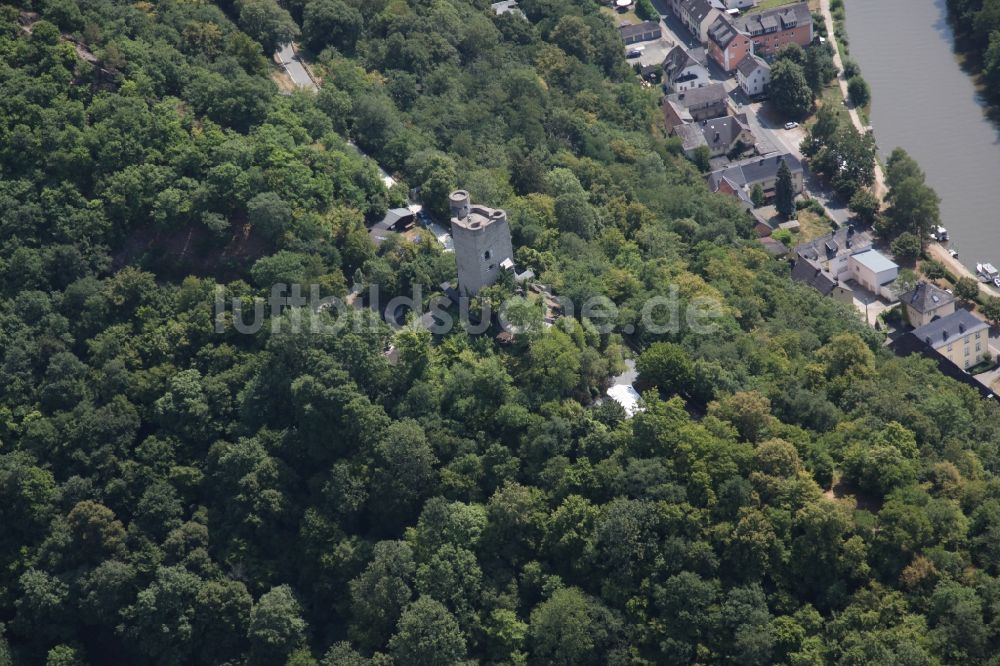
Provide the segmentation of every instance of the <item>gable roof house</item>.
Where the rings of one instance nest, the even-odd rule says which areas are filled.
[[[739,32],[728,15],[721,15],[709,26],[707,44],[709,56],[726,72],[732,72],[745,57],[753,52],[753,43],[747,35]]]
[[[900,296],[900,301],[904,306],[908,321],[913,327],[921,327],[939,318],[949,315],[955,311],[955,299],[952,294],[928,282],[921,281],[917,283],[913,289]]]
[[[798,245],[794,250],[795,258],[804,258],[814,262],[821,268],[831,273],[834,277],[848,279],[848,260],[851,255],[872,249],[873,239],[871,233],[867,231],[857,231],[849,225],[826,235]]]
[[[729,114],[730,110],[729,97],[722,83],[713,83],[708,85],[672,94],[665,97],[662,104],[666,126],[668,131],[681,124],[721,117]]]
[[[872,238],[868,232],[857,232],[851,227],[843,227],[830,234],[799,245],[793,251],[794,262],[791,274],[792,279],[812,287],[821,293],[849,303],[853,297],[853,290],[846,283],[852,276],[849,270],[849,262],[852,255],[872,249]]]
[[[707,85],[711,82],[707,68],[688,51],[678,44],[666,56],[662,65],[665,82],[673,92],[680,92]]]
[[[413,227],[415,223],[416,217],[414,212],[407,208],[396,208],[388,210],[383,219],[373,225],[369,231],[369,237],[376,246],[380,245],[391,236],[399,232],[405,231]]]
[[[740,33],[748,35],[754,44],[753,53],[764,56],[774,55],[783,45],[795,43],[805,47],[814,39],[812,15],[809,10],[807,1],[791,5],[786,5],[758,12],[747,13],[735,18],[732,23]]]
[[[792,178],[793,190],[797,194],[802,192],[804,170],[801,162],[793,154],[771,154],[766,156],[750,158],[727,166],[708,174],[707,179],[711,191],[729,193],[744,201],[749,201],[751,193],[755,185],[760,185],[766,197],[773,197],[778,170],[781,163],[785,162],[789,169]]]
[[[697,39],[700,43],[705,44],[708,40],[708,29],[721,14],[725,7],[719,0],[680,0],[675,6],[675,12],[682,23]]]
[[[791,277],[795,281],[803,283],[817,290],[823,295],[845,296],[850,299],[851,290],[840,284],[840,280],[812,260],[797,256],[792,268]]]
[[[629,24],[620,26],[619,30],[623,40],[626,45],[630,45],[639,42],[656,40],[662,38],[662,30],[659,22],[647,21],[637,24]]]
[[[914,330],[908,334],[964,370],[980,363],[989,352],[988,340],[989,325],[966,309],[959,309],[946,316],[935,320]]]
[[[746,95],[753,97],[763,94],[770,82],[771,70],[767,62],[752,53],[748,53],[737,65],[737,79],[740,86]]]
[[[672,133],[682,139],[682,148],[690,159],[699,146],[707,146],[712,157],[727,155],[739,148],[741,153],[753,147],[756,141],[745,114],[738,114],[673,127]]]

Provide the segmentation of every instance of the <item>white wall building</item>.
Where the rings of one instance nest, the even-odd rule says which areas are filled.
[[[895,280],[898,275],[899,266],[874,249],[870,249],[850,256],[848,264],[849,279],[852,279],[867,290],[875,294],[882,294],[884,286]]]
[[[762,59],[750,52],[737,66],[737,77],[740,88],[750,97],[754,97],[764,93],[770,81],[771,75],[770,66]]]

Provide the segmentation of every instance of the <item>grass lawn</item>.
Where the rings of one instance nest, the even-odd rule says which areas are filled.
[[[830,233],[833,227],[829,218],[819,215],[812,211],[807,209],[798,211],[798,220],[801,227],[799,233],[794,237],[793,244],[806,242]]]
[[[835,81],[823,89],[822,93],[818,101],[817,112],[820,106],[831,105],[842,110],[845,116],[845,121],[850,122],[846,117],[847,111],[843,103],[843,99],[838,83]],[[815,123],[818,115],[814,113],[801,124],[809,130]]]
[[[624,12],[620,12],[612,7],[602,6],[600,10],[611,17],[616,27],[623,21],[627,21],[633,24],[638,24],[644,22],[635,13],[634,9],[635,5],[633,4]]]

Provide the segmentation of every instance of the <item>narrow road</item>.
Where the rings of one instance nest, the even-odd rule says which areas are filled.
[[[830,0],[821,0],[820,5],[826,27],[828,38],[834,43],[833,56],[833,62],[839,73],[837,77],[840,89],[851,120],[857,130],[863,134],[867,131],[858,112],[850,103],[847,80],[845,76],[839,45],[835,37],[834,24],[830,6]],[[876,160],[875,169],[875,180],[874,193],[882,200],[885,196],[887,191],[881,165]]]
[[[943,264],[950,272],[958,277],[970,277],[978,281],[978,277],[969,269],[957,259],[951,256],[946,248],[935,242],[927,243],[926,250],[929,257]],[[1000,291],[998,291],[992,286],[979,282],[980,292],[988,296],[995,297],[1000,296]]]
[[[275,57],[278,62],[284,69],[296,86],[314,91],[317,90],[317,86],[300,60],[292,44],[285,44],[276,52]]]

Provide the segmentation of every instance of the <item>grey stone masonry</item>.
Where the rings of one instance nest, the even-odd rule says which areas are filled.
[[[475,295],[479,290],[496,282],[505,262],[513,263],[513,251],[510,230],[505,211],[472,204],[468,191],[458,190],[449,195],[452,234],[456,259],[459,289],[464,294]]]

